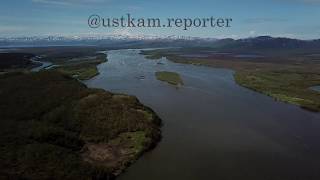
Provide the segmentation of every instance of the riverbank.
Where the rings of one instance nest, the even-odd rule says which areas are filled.
[[[98,54],[89,57],[85,56],[86,57],[73,58],[60,62],[54,65],[57,67],[51,68],[65,74],[69,75],[80,80],[87,80],[92,78],[98,75],[99,73],[97,68],[97,64],[98,65],[107,61],[107,55],[102,53],[96,53]]]
[[[319,180],[317,161],[319,161],[319,140],[320,114],[304,110],[298,107],[283,103],[276,102],[272,99],[262,94],[253,92],[236,84],[233,77],[234,71],[227,69],[176,63],[163,59],[154,61],[146,59],[140,54],[140,50],[128,49],[108,51],[108,63],[104,63],[98,66],[100,75],[83,83],[92,88],[100,88],[117,93],[133,94],[143,103],[155,110],[163,120],[165,124],[162,129],[163,140],[152,152],[144,154],[140,159],[119,176],[118,180],[130,180],[135,179],[144,180],[183,179],[187,180],[202,179],[228,179],[265,180],[276,178],[284,180],[291,180],[297,177]],[[157,80],[154,73],[163,71],[174,72],[180,75],[185,85],[177,89],[168,83]]]
[[[22,72],[31,71],[36,72],[44,70],[56,70],[62,73],[73,77],[80,80],[86,80],[90,79],[99,74],[96,66],[107,61],[107,54],[99,52],[97,52],[92,49],[86,51],[82,49],[75,48],[68,51],[62,49],[58,49],[57,52],[53,53],[50,48],[41,48],[39,51],[38,47],[25,52],[33,52],[31,53],[25,53],[24,51],[18,52],[14,52],[0,53],[0,73],[17,72]]]
[[[158,59],[165,56],[167,59],[177,63],[183,63],[197,65],[202,65],[220,68],[227,68],[235,70],[235,81],[240,85],[272,97],[277,100],[297,105],[309,110],[320,112],[320,93],[316,92],[309,88],[320,84],[320,65],[313,61],[308,61],[308,63],[303,63],[291,57],[276,59],[275,58],[271,59],[257,60],[253,59],[249,60],[243,59],[236,59],[227,58],[223,59],[215,58],[194,58],[182,57],[184,50],[162,50],[142,51],[146,58],[153,59]]]
[[[150,109],[141,104],[136,97],[119,94],[115,94],[99,89],[90,89],[74,79],[55,71],[44,71],[36,73],[8,73],[0,76],[1,89],[0,94],[1,137],[0,160],[0,178],[6,178],[49,179],[49,178],[62,179],[104,179],[113,178],[117,176],[146,151],[154,147],[161,137],[160,131],[161,119]]]

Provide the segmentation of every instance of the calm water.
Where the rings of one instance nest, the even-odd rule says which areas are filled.
[[[311,87],[311,89],[316,91],[320,92],[320,86],[315,86]]]
[[[298,180],[320,180],[320,114],[306,111],[295,106],[275,101],[268,97],[238,86],[233,79],[233,72],[229,70],[171,63],[163,58],[162,63],[157,65],[157,61],[147,60],[139,54],[139,50],[117,50],[108,52],[108,62],[98,66],[101,74],[93,79],[85,82],[90,87],[102,88],[113,92],[130,94],[138,97],[141,102],[154,109],[165,123],[162,129],[163,139],[153,151],[147,153],[118,178],[122,180],[164,180],[168,179],[181,180],[213,179],[222,180],[277,180]],[[155,79],[154,72],[163,70],[177,72],[182,76],[185,86],[178,89]]]
[[[242,54],[238,55],[234,55],[234,57],[241,58],[260,58],[264,57],[264,56],[252,54]]]
[[[42,64],[41,65],[31,69],[31,71],[36,72],[40,71],[44,69],[47,69],[52,66],[52,63],[50,62],[43,61],[39,61],[38,58],[32,58],[31,61],[38,64]]]

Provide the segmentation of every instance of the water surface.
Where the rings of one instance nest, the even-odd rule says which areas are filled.
[[[109,61],[98,66],[100,74],[94,78],[85,82],[89,87],[102,88],[113,92],[130,94],[137,96],[142,103],[150,107],[162,118],[164,125],[162,129],[163,139],[153,151],[147,153],[143,156],[124,173],[118,178],[122,180],[163,180],[167,179],[182,180],[210,179],[225,180],[291,180],[295,179],[308,180],[320,180],[320,114],[309,112],[295,106],[275,101],[271,98],[238,86],[233,80],[233,71],[228,70],[182,64],[178,64],[162,59],[160,64],[153,60],[148,60],[139,54],[139,50],[117,50],[107,52]],[[171,71],[179,73],[184,81],[184,86],[178,89],[164,82],[156,80],[154,75],[155,71]]]
[[[49,68],[53,65],[52,64],[51,62],[43,61],[38,60],[42,58],[36,57],[35,57],[30,59],[33,63],[40,64],[40,65],[31,69],[32,72],[36,72],[46,69],[51,69]]]
[[[234,55],[234,57],[239,58],[263,58],[264,56],[252,54],[240,54],[238,55]]]
[[[310,88],[312,89],[312,90],[320,92],[320,86],[314,86]]]

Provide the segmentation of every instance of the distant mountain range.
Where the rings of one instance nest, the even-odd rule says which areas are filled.
[[[259,36],[259,37],[243,39],[236,40],[230,39],[222,39],[215,42],[213,46],[214,47],[220,50],[233,51],[233,52],[237,51],[241,52],[246,51],[253,51],[257,52],[261,51],[265,52],[268,51],[272,52],[277,51],[312,51],[320,53],[320,39],[312,40],[302,40],[286,38],[276,38],[268,36]]]
[[[214,38],[203,38],[183,36],[170,36],[166,37],[150,36],[146,36],[138,35],[140,36],[117,35],[112,35],[110,36],[56,36],[44,36],[22,37],[18,37],[0,38],[0,46],[4,47],[27,46],[52,46],[56,45],[67,46],[77,45],[108,46],[131,46],[152,45],[152,47],[164,47],[171,46],[175,47],[180,46],[198,46],[209,45],[218,40]]]
[[[166,37],[148,36],[134,36],[114,35],[112,36],[96,36],[92,37],[70,36],[48,36],[36,37],[38,36],[30,37],[8,38],[0,38],[0,47],[48,46],[77,46],[75,45],[84,46],[82,45],[91,46],[100,46],[110,48],[144,48],[167,47],[207,47],[216,49],[220,51],[256,52],[293,51],[299,51],[303,52],[305,51],[320,53],[320,39],[312,40],[302,40],[286,38],[276,38],[268,36],[261,36],[252,38],[240,39],[237,40],[229,38],[222,39],[210,38],[204,38],[181,36],[170,36]]]

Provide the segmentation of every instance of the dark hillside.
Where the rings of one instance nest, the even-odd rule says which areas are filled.
[[[160,138],[160,120],[153,111],[139,103],[135,97],[113,94],[99,89],[89,89],[76,80],[56,72],[25,73],[5,74],[0,76],[0,175],[0,179],[98,179],[116,176],[145,151],[153,147]]]

